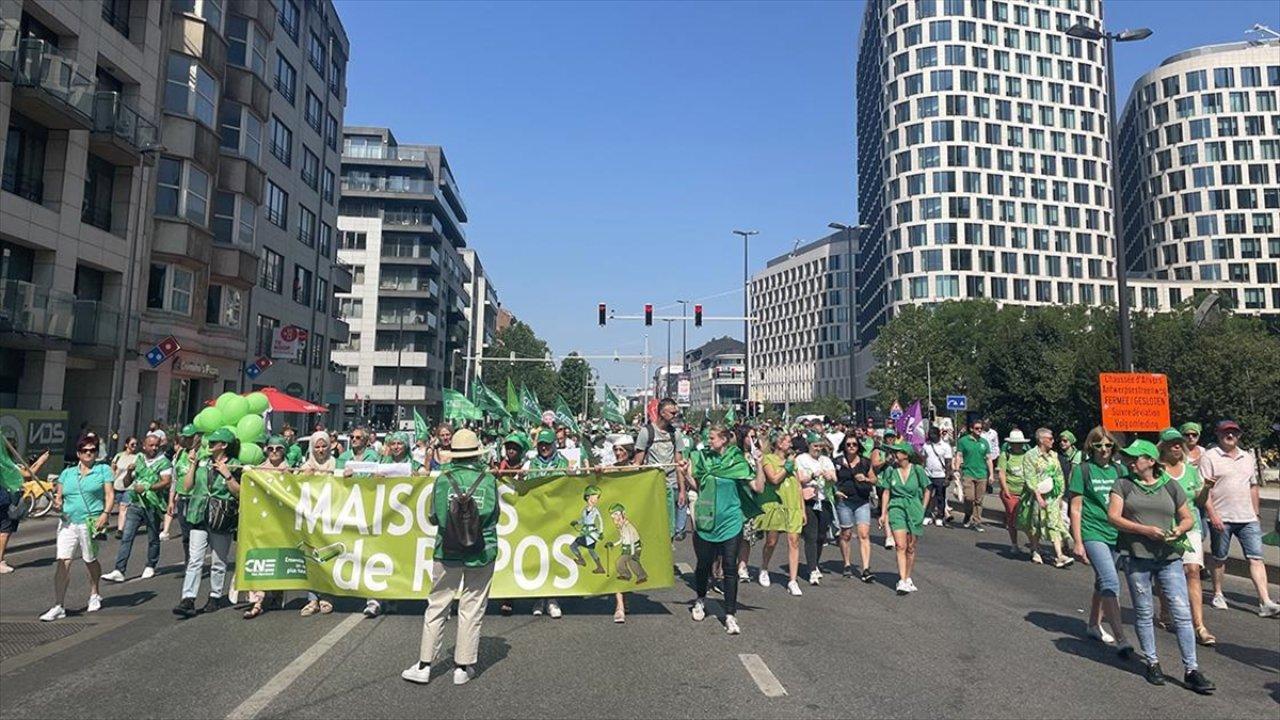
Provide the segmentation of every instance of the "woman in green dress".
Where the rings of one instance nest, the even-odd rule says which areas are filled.
[[[801,594],[798,582],[798,575],[801,532],[806,519],[800,488],[794,472],[794,463],[791,456],[792,440],[789,434],[781,432],[763,439],[761,464],[765,480],[764,486],[759,498],[762,512],[756,524],[757,529],[766,532],[762,555],[762,561],[759,584],[767,588],[770,584],[768,567],[781,533],[785,534],[788,542],[788,592],[795,597]]]
[[[1051,429],[1041,427],[1035,433],[1036,446],[1022,457],[1022,475],[1023,485],[1017,509],[1017,527],[1027,533],[1030,541],[1031,559],[1033,563],[1042,564],[1043,560],[1039,552],[1041,539],[1046,538],[1051,542],[1055,551],[1054,567],[1064,568],[1074,563],[1073,559],[1063,552],[1063,543],[1070,533],[1061,513],[1060,504],[1066,485],[1059,459],[1052,447],[1054,439]]]
[[[917,588],[911,578],[920,536],[923,532],[924,508],[928,505],[931,495],[930,480],[922,467],[912,462],[914,450],[908,442],[898,442],[886,446],[890,462],[878,476],[878,485],[882,491],[879,527],[891,531],[894,540],[899,576],[895,589],[899,595],[915,592]]]
[[[692,619],[699,622],[705,619],[705,600],[713,565],[718,558],[724,568],[734,568],[737,562],[738,543],[747,516],[754,517],[759,514],[759,507],[754,494],[763,491],[764,475],[753,471],[739,448],[732,444],[732,434],[723,426],[717,425],[711,429],[707,447],[694,453],[690,467],[691,481],[698,491],[695,513],[694,547],[697,560],[695,575],[696,598],[691,610]],[[727,634],[738,635],[741,630],[736,620],[738,577],[734,572],[725,572],[723,583],[725,626]]]

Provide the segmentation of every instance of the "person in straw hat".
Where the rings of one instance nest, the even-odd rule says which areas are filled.
[[[430,679],[431,667],[441,647],[443,628],[456,593],[459,599],[457,636],[453,680],[455,685],[465,684],[474,678],[481,630],[497,555],[497,526],[499,511],[497,478],[488,470],[478,437],[470,429],[460,429],[451,436],[449,463],[442,466],[433,488],[430,517],[437,530],[431,574],[433,585],[428,597],[418,661],[400,674],[404,680],[425,685]],[[449,539],[455,535],[449,532],[450,508],[457,496],[471,495],[480,523],[480,542],[470,547],[460,548]]]
[[[1018,527],[1017,523],[1018,511],[1025,484],[1023,468],[1029,442],[1021,430],[1016,428],[1007,436],[1005,448],[1000,452],[996,465],[996,478],[1000,487],[999,497],[1004,507],[1005,517],[1005,526],[1010,538],[1011,549],[1016,554],[1018,550]]]

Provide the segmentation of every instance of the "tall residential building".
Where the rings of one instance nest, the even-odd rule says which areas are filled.
[[[490,277],[485,271],[478,255],[474,249],[464,248],[460,252],[470,277],[467,292],[471,301],[466,305],[466,317],[469,333],[467,352],[469,359],[465,363],[464,385],[468,385],[469,381],[483,377],[483,362],[476,361],[494,341],[496,337],[500,306],[496,290]]]
[[[180,422],[193,416],[207,399],[221,393],[271,385],[318,402],[337,400],[327,421],[334,422],[341,400],[341,377],[325,368],[326,342],[345,339],[345,327],[330,317],[332,285],[346,283],[342,272],[333,269],[334,172],[345,91],[342,84],[349,44],[330,0],[279,0],[275,2],[175,0],[162,5],[162,152],[157,166],[146,300],[136,352],[140,353],[172,334],[183,347],[178,356],[155,369],[142,368],[136,382],[142,418]],[[294,358],[280,358],[257,379],[249,379],[245,367],[267,351],[268,327],[292,325],[308,331],[308,344]]]
[[[799,245],[791,252],[768,261],[764,270],[750,278],[751,315],[755,317],[750,344],[751,400],[775,406],[811,401],[818,397],[832,396],[851,401],[850,373],[852,326],[850,307],[853,291],[852,261],[859,239],[853,232],[839,231],[805,245]]]
[[[1135,298],[1138,307],[1177,305],[1199,290],[1213,290],[1230,299],[1230,305],[1242,312],[1280,314],[1280,103],[1280,39],[1199,47],[1174,55],[1136,81],[1124,112],[1119,135],[1121,177],[1118,191],[1129,272],[1141,276]]]
[[[1078,23],[1101,27],[1103,5],[1097,0],[994,2],[959,0],[867,0],[857,65],[859,218],[867,227],[861,241],[858,277],[858,320],[863,344],[871,340],[900,306],[966,298],[992,298],[999,302],[1033,305],[1115,303],[1112,218],[1109,189],[1107,86],[1102,44],[1069,37],[1065,30]]]
[[[742,399],[744,379],[744,360],[745,346],[742,341],[726,336],[711,340],[685,353],[684,364],[690,384],[690,407],[707,409],[739,405]]]
[[[388,128],[345,127],[342,155],[339,258],[353,273],[351,292],[340,295],[340,315],[351,325],[350,340],[335,351],[334,361],[347,368],[348,417],[359,417],[384,427],[410,419],[415,409],[426,418],[441,416],[441,388],[465,371],[459,356],[466,357],[470,335],[467,319],[469,273],[460,252],[465,246],[466,210],[441,146],[399,144]]]
[[[153,178],[162,6],[146,2],[65,3],[46,0],[0,0],[0,126],[7,130],[0,138],[3,172],[0,195],[0,424],[23,454],[50,448],[58,463],[83,422],[101,432],[109,425],[112,390],[139,358],[133,353],[120,354],[126,333],[137,332],[133,320],[144,297],[137,271],[141,224],[147,224],[148,177]],[[133,403],[125,403],[122,426],[133,427]]]

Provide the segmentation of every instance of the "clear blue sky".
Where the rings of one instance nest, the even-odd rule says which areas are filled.
[[[596,327],[597,302],[637,315],[645,301],[661,307],[679,298],[702,300],[708,315],[741,315],[742,245],[731,229],[757,229],[751,248],[752,273],[794,244],[825,235],[827,222],[856,220],[854,65],[864,2],[554,3],[446,3],[339,0],[339,11],[352,43],[347,124],[389,126],[402,142],[443,144],[470,211],[469,244],[478,250],[504,304],[560,352],[640,354],[644,329],[638,321]],[[1280,29],[1280,4],[1272,0],[1110,0],[1105,21],[1113,29],[1146,25],[1156,32],[1146,41],[1121,46],[1118,80],[1121,103],[1135,79],[1175,52],[1199,45],[1240,40],[1255,21]],[[634,386],[642,382],[639,365],[595,363],[608,383]],[[742,335],[739,322],[688,330],[690,348],[721,334]],[[652,354],[666,356],[665,327],[649,328]],[[680,356],[679,328],[673,332],[673,358]]]

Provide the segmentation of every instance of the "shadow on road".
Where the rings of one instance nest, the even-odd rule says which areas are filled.
[[[136,607],[148,602],[156,597],[157,593],[153,591],[148,590],[119,595],[111,595],[103,599],[103,608],[116,607]]]
[[[1280,671],[1280,655],[1272,648],[1264,648],[1248,647],[1219,640],[1214,649],[1217,654],[1249,666],[1253,668],[1272,673]],[[1280,683],[1275,687],[1280,688]],[[1272,637],[1274,641],[1274,632]]]
[[[1054,639],[1053,644],[1062,652],[1091,660],[1123,671],[1137,674],[1138,669],[1137,665],[1120,658],[1115,648],[1087,637],[1085,623],[1077,618],[1047,612],[1033,611],[1027,614],[1024,619],[1046,631],[1067,636]]]
[[[994,553],[1005,559],[1011,560],[1026,561],[1028,557],[1026,554],[1015,550],[1006,543],[979,542],[974,545],[979,549]]]

